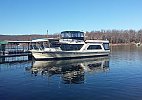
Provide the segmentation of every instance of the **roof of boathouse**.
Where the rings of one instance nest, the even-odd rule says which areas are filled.
[[[8,42],[6,41],[1,41],[0,39],[0,45],[4,44],[8,44]]]

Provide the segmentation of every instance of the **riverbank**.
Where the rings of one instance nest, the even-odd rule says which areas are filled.
[[[122,43],[114,44],[110,43],[110,46],[116,46],[129,45],[136,45],[136,43]]]

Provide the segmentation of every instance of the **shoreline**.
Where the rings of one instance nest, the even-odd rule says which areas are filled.
[[[110,46],[120,46],[125,45],[123,46],[128,45],[126,46],[131,45],[136,45],[136,43],[124,43],[114,44],[110,43]]]

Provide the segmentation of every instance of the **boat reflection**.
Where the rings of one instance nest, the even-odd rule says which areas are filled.
[[[48,77],[50,77],[54,75],[60,75],[63,82],[63,83],[68,84],[79,84],[84,83],[85,78],[84,80],[85,73],[96,72],[105,72],[109,70],[109,59],[108,57],[102,58],[95,58],[79,59],[66,60],[52,61],[37,61],[33,62],[33,64],[31,68],[27,67],[25,68],[26,70],[31,72],[32,74],[36,76],[39,75],[48,75]]]

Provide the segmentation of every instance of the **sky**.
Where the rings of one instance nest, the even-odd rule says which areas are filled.
[[[62,31],[69,30],[88,31],[97,31],[102,29],[106,30],[111,29],[122,29],[124,30],[129,29],[133,29],[137,30],[142,29],[142,0],[0,0],[0,34],[9,35],[15,34],[19,35],[24,34],[46,34],[48,29],[48,34],[60,33]]]

